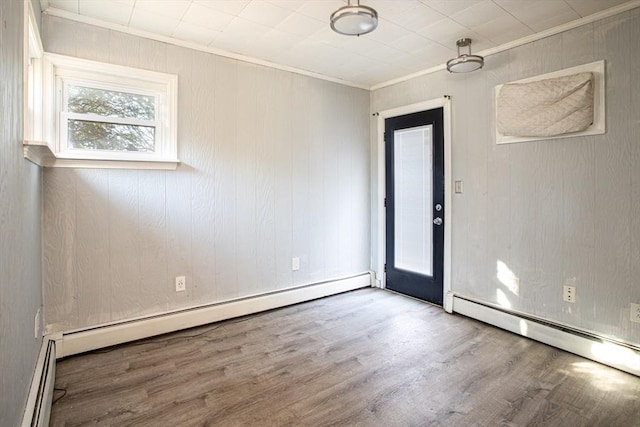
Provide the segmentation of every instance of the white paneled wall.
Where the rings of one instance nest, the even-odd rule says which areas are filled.
[[[176,171],[47,169],[44,175],[44,287],[46,320],[52,331],[73,329],[268,292],[298,285],[318,282],[365,272],[369,266],[369,92],[265,67],[258,66],[45,15],[44,20],[44,45],[46,51],[177,74],[179,78],[179,113],[178,136],[180,165]],[[186,275],[188,291],[176,294],[173,281],[177,275]],[[291,271],[292,257],[300,257],[300,271]]]
[[[442,71],[372,92],[372,112],[435,98],[448,94],[452,96],[452,142],[453,180],[464,180],[464,193],[453,195],[452,287],[456,293],[639,345],[640,325],[629,321],[629,303],[640,303],[640,147],[637,134],[640,130],[640,86],[635,82],[640,73],[640,59],[637,54],[640,37],[640,8],[488,57],[484,70],[457,76]],[[494,144],[494,121],[493,89],[496,85],[602,59],[606,61],[607,133],[603,135],[501,145]],[[498,266],[509,269],[520,281],[519,295],[511,291],[498,278]],[[566,281],[574,282],[577,289],[577,302],[571,305],[562,301],[562,288]],[[372,166],[377,161],[373,151]],[[372,204],[379,202],[374,194]]]
[[[24,159],[22,142],[23,133],[23,51],[24,9],[28,4],[21,1],[2,1],[0,6],[0,226],[0,397],[0,426],[20,426],[42,340],[41,326],[38,322],[36,334],[36,314],[42,305],[41,280],[41,214],[42,176],[41,169]]]

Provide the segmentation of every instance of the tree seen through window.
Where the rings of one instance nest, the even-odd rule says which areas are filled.
[[[139,152],[153,152],[155,148],[155,126],[150,123],[146,126],[144,122],[153,122],[155,118],[155,100],[153,96],[69,85],[67,111],[74,114],[74,118],[68,118],[68,141],[71,147],[82,149]],[[100,116],[99,118],[91,117],[91,115]]]

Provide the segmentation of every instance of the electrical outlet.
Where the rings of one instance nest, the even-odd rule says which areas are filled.
[[[563,301],[573,303],[575,303],[576,297],[576,287],[572,286],[565,285],[563,289]]]
[[[185,276],[177,276],[175,280],[175,288],[176,292],[186,291],[186,280]]]
[[[295,257],[293,258],[292,259],[292,271],[296,271],[300,270],[300,259],[299,257]]]
[[[633,322],[640,323],[640,304],[636,304],[632,303],[629,305],[631,306],[630,315],[630,320]]]

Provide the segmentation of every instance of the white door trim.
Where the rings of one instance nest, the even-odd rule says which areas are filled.
[[[444,145],[444,175],[445,181],[444,240],[443,291],[444,309],[448,312],[452,312],[451,269],[451,232],[452,172],[451,167],[452,163],[451,156],[451,101],[449,95],[444,97],[423,102],[381,111],[377,113],[377,185],[375,190],[378,196],[377,211],[377,253],[372,254],[373,260],[373,268],[382,288],[386,288],[386,277],[384,273],[385,255],[385,232],[386,222],[384,202],[385,196],[385,145],[384,141],[385,119],[388,118],[443,107]]]

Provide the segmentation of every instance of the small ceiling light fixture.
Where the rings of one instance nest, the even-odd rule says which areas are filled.
[[[360,5],[360,0],[356,0],[356,5],[351,5],[351,0],[347,0],[347,5],[339,8],[330,15],[330,25],[333,30],[339,34],[357,36],[369,33],[376,29],[378,22],[378,16],[376,10],[370,7]]]
[[[477,70],[483,67],[484,63],[484,58],[481,56],[471,54],[471,44],[472,40],[468,38],[462,38],[456,42],[457,45],[458,57],[452,59],[447,62],[447,70],[452,73],[464,73]],[[468,47],[468,54],[460,54],[460,47]]]

